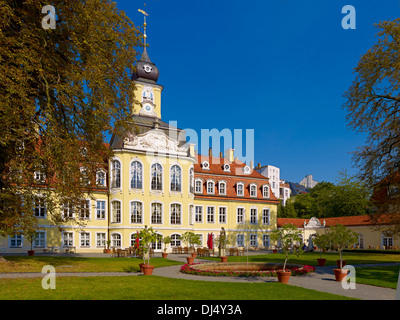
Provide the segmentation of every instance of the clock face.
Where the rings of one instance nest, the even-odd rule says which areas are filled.
[[[150,73],[151,72],[153,68],[148,64],[145,64],[143,67],[143,68],[146,73]]]

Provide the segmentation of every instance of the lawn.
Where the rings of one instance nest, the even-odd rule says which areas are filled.
[[[41,272],[43,266],[48,265],[54,266],[57,272],[135,272],[139,271],[139,263],[143,263],[143,259],[137,258],[112,258],[72,257],[46,256],[35,256],[31,257],[27,256],[6,256],[7,263],[0,263],[0,273],[19,272]],[[156,267],[160,267],[179,264],[179,262],[167,259],[159,258],[153,258],[149,261]]]
[[[356,283],[385,287],[395,289],[397,289],[398,278],[399,274],[400,268],[399,266],[388,266],[386,267],[370,267],[356,268]]]
[[[361,253],[355,252],[353,253],[347,252],[342,254],[344,260],[349,264],[355,265],[356,264],[392,263],[396,262],[400,263],[400,255],[391,254],[369,253]],[[242,256],[228,256],[228,262],[246,262],[248,258],[248,262],[283,262],[285,258],[283,253],[277,253],[275,254],[267,254]],[[318,266],[317,259],[321,255],[317,252],[302,253],[299,257],[290,254],[288,263],[292,263],[315,266]],[[327,258],[326,265],[336,265],[336,260],[338,260],[339,256],[337,252],[328,252],[322,254],[322,258]],[[216,257],[205,257],[199,259],[204,259],[220,261],[220,258]]]
[[[221,282],[217,284],[204,281],[173,279],[155,276],[130,276],[126,277],[62,277],[56,278],[56,289],[43,290],[41,286],[41,278],[27,279],[0,279],[0,300],[121,300],[248,300],[333,300],[350,299],[345,297],[283,284],[275,282],[261,283],[237,283]]]

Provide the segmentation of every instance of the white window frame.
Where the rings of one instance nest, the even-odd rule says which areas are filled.
[[[251,207],[250,210],[250,219],[249,223],[254,225],[258,223],[258,208],[256,207]]]
[[[194,212],[195,216],[195,223],[201,223],[203,222],[204,206],[202,205],[196,205],[194,206],[195,214]],[[201,209],[200,210],[200,212],[198,212],[197,208]]]
[[[111,164],[110,168],[111,168],[110,180],[110,184],[111,188],[120,189],[122,188],[122,165],[121,161],[117,158],[115,158],[111,160]],[[119,168],[116,167],[116,163],[120,164],[119,165]]]
[[[250,198],[251,197],[256,198],[257,196],[257,185],[253,183],[251,183],[249,187]]]
[[[70,231],[64,231],[62,234],[62,247],[69,248],[74,246],[74,232]],[[67,240],[69,242],[66,244]]]
[[[178,164],[173,164],[170,168],[170,184],[169,182],[170,188],[170,192],[182,192],[182,169],[180,165]],[[175,171],[175,172],[172,171],[176,170]]]
[[[237,196],[242,197],[244,197],[244,193],[245,187],[243,182],[238,182],[237,185]],[[241,188],[241,193],[240,190],[239,185]]]
[[[236,239],[236,243],[238,247],[245,247],[245,235],[243,234],[237,234]]]
[[[214,224],[215,222],[215,211],[216,207],[214,206],[207,206],[206,209],[206,222],[212,224],[210,223]],[[212,208],[212,215],[210,215],[209,210],[210,209]],[[209,217],[212,217],[212,221],[210,221]]]
[[[203,180],[201,179],[195,179],[195,188],[194,193],[197,194],[202,194],[203,192]],[[196,187],[200,186],[200,190],[198,192],[198,188]]]
[[[111,202],[111,223],[122,223],[122,201],[121,201],[117,199],[113,199]],[[119,219],[121,221],[115,221],[118,219],[115,219],[116,217],[114,210],[118,210],[114,208],[114,203],[119,203]]]
[[[157,162],[155,162],[151,164],[150,169],[150,190],[154,192],[163,192],[164,188],[164,169],[161,163]],[[156,173],[154,185],[154,188],[153,185],[153,172]],[[161,173],[158,172],[158,169],[161,168]],[[154,170],[153,167],[157,169]]]
[[[171,225],[182,225],[183,221],[183,207],[181,203],[175,202],[170,204],[170,217],[169,221]],[[177,208],[179,208],[179,212],[175,212],[176,217],[175,218],[175,222],[172,221],[173,213],[173,206]]]
[[[95,220],[106,220],[107,218],[107,200],[97,199],[96,200],[96,213]],[[103,208],[99,208],[99,203],[104,203],[104,210]],[[103,216],[104,213],[104,218],[101,216]],[[103,214],[102,213],[103,211]]]
[[[107,240],[107,232],[96,232],[96,240],[95,238],[96,244],[96,248],[106,248]],[[103,237],[100,238],[101,235],[104,235],[104,239]]]
[[[130,223],[133,224],[143,224],[144,216],[144,205],[142,201],[137,200],[133,200],[131,201],[130,202]],[[140,209],[139,211],[139,207],[136,206],[136,218],[133,222],[134,218],[133,206],[134,202],[136,204],[140,204]],[[140,217],[139,215],[140,213]]]
[[[106,187],[106,183],[107,175],[106,171],[102,169],[98,169],[96,173],[96,185],[99,186]],[[100,173],[101,174],[105,176],[102,178],[99,177]]]
[[[258,235],[254,233],[250,233],[252,234],[249,234],[249,246],[252,247],[258,247]]]
[[[78,215],[80,220],[91,220],[91,201],[88,199],[82,199],[81,201],[80,199],[79,207],[76,209],[79,211],[79,215]],[[82,204],[85,203],[85,204],[83,207]],[[81,214],[84,212],[84,215]]]
[[[207,190],[207,194],[215,194],[215,181],[211,180],[207,180],[206,185]],[[209,187],[209,185],[212,185],[212,191]]]
[[[34,212],[34,216],[39,219],[46,219],[47,215],[47,209],[45,197],[41,196],[35,196],[33,200],[33,204],[34,208],[33,210]],[[36,214],[38,211],[39,215]]]
[[[262,239],[263,247],[267,248],[270,247],[270,235],[268,234],[262,234]]]
[[[270,208],[263,208],[262,211],[262,224],[265,225],[270,225]],[[267,223],[265,222],[266,220],[267,217]],[[266,213],[267,211],[267,215]]]
[[[219,195],[226,195],[227,193],[227,183],[224,181],[220,181],[218,184],[218,189]]]
[[[164,207],[163,203],[156,201],[155,201],[150,204],[150,224],[154,224],[158,225],[163,224],[163,217]],[[158,205],[161,209],[159,213],[160,215],[160,222],[156,222],[158,221],[158,215],[157,213],[155,222],[153,222],[153,206],[156,206],[157,209]]]
[[[227,210],[227,206],[220,206],[218,209],[218,220],[220,224],[227,224],[227,219],[228,215]],[[224,209],[225,212],[222,215],[221,213],[221,209]],[[221,219],[221,217],[224,217],[224,219]]]
[[[121,248],[123,243],[122,234],[117,232],[113,232],[111,235],[111,246],[117,248]],[[114,236],[119,236],[119,239],[114,238]],[[119,241],[119,246],[118,244]]]
[[[236,214],[236,218],[237,224],[244,224],[245,222],[245,220],[246,212],[244,207],[237,207]],[[241,215],[239,215],[239,210],[241,211]]]
[[[86,231],[83,231],[79,233],[79,240],[80,248],[91,248],[91,233]],[[85,237],[88,236],[88,238]]]
[[[22,248],[23,246],[23,242],[24,238],[22,234],[15,234],[11,236],[9,236],[9,247],[12,248]],[[14,245],[13,243],[14,241]]]
[[[269,186],[267,185],[263,185],[262,190],[263,198],[268,198],[270,197],[269,194],[270,193]]]
[[[34,241],[33,242],[33,247],[36,248],[44,248],[46,247],[47,239],[47,232],[42,230],[38,231],[36,231],[36,237]],[[43,235],[43,239],[41,236],[39,235]],[[39,243],[42,242],[43,242],[43,244]]]
[[[129,169],[130,171],[130,180],[129,186],[130,190],[143,190],[143,186],[144,180],[143,182],[144,172],[144,167],[142,162],[138,159],[133,159],[130,163]],[[135,174],[138,178],[135,185],[134,186],[133,180],[134,174],[132,165],[137,162],[140,166],[140,168],[141,172]],[[138,170],[138,168],[135,169]]]

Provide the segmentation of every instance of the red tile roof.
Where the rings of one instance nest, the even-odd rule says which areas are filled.
[[[346,216],[342,217],[322,218],[318,219],[322,226],[325,220],[325,226],[328,227],[333,226],[339,224],[346,226],[369,226],[374,224],[368,215],[362,215],[360,216]],[[310,219],[288,218],[277,218],[277,226],[280,227],[286,224],[290,223],[295,225],[300,228],[304,227],[304,222],[308,223]]]

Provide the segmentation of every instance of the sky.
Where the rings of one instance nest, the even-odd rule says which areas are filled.
[[[117,6],[138,26],[143,26],[143,16],[137,9],[145,9],[149,15],[147,19],[148,53],[152,62],[156,64],[160,72],[158,83],[164,86],[161,109],[163,122],[176,121],[179,128],[195,130],[201,138],[201,129],[228,129],[232,131],[242,129],[242,141],[232,140],[232,145],[243,143],[243,149],[238,155],[241,160],[248,161],[250,154],[246,158],[246,128],[254,131],[254,164],[279,166],[282,179],[292,182],[299,182],[310,173],[316,181],[337,182],[340,171],[357,174],[351,154],[365,143],[366,135],[350,130],[343,105],[345,101],[344,94],[355,78],[354,69],[362,55],[376,43],[378,30],[374,24],[400,17],[400,0],[227,0],[142,0],[117,0]],[[343,29],[342,24],[343,17],[347,21],[349,11],[342,12],[342,8],[349,4],[355,8],[355,29]],[[218,156],[220,150],[213,149],[214,156]],[[226,149],[221,142],[221,151]]]

